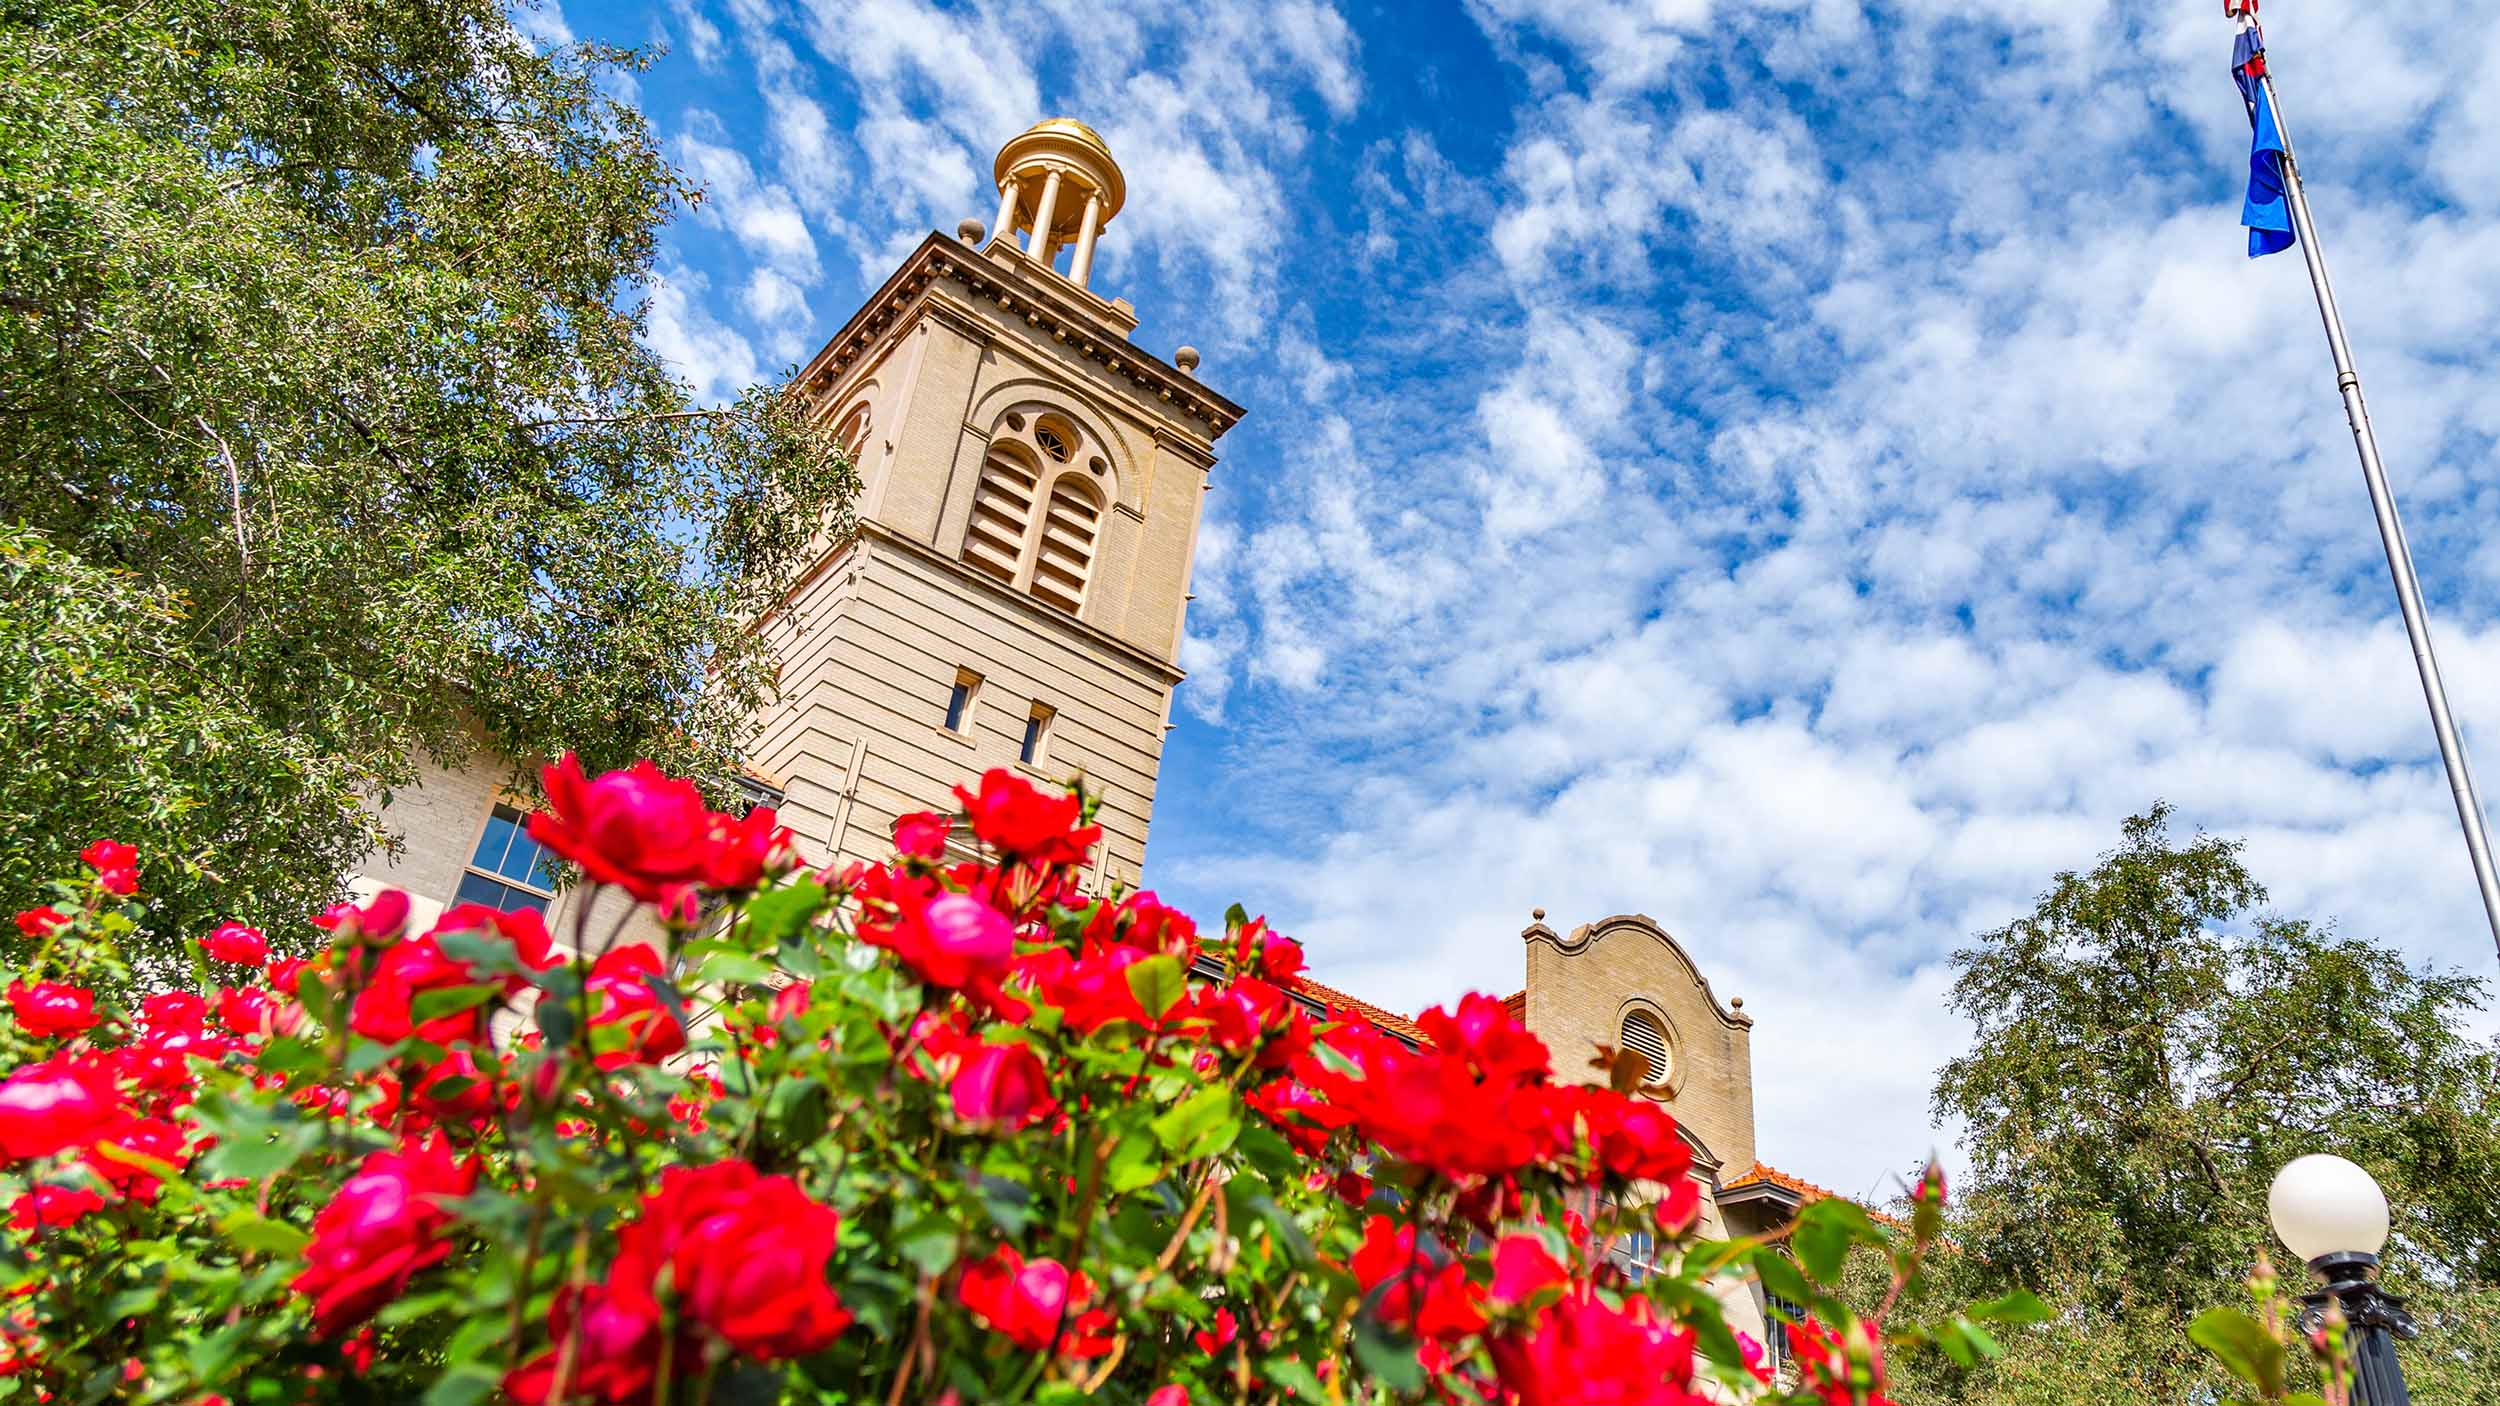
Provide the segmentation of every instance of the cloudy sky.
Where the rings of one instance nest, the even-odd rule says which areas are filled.
[[[1039,116],[1080,115],[1107,134],[1133,193],[1100,250],[1095,286],[1136,303],[1147,348],[1202,347],[1205,378],[1252,412],[1221,444],[1148,879],[1206,916],[1237,897],[1306,940],[1322,976],[1402,1010],[1520,981],[1519,931],[1536,905],[1564,927],[1623,910],[1654,914],[1753,1015],[1762,1153],[1783,1168],[1862,1193],[1953,1135],[1927,1118],[1929,1077],[1968,1037],[1942,1004],[1952,950],[2115,842],[2120,819],[2166,797],[2187,824],[2241,837],[2278,906],[2477,972],[2493,965],[2297,255],[2249,262],[2236,218],[2249,135],[2227,68],[2232,33],[2210,0],[1481,0],[1460,4],[1243,0],[1123,7],[1085,0],[935,7],[912,0],[571,0],[537,29],[669,49],[631,88],[708,200],[670,232],[650,338],[712,396],[802,360],[927,230],[991,215],[990,153]],[[2393,6],[2277,0],[2273,50],[2462,715],[2500,786],[2500,403],[2486,381],[2500,338],[2500,39],[2460,0]]]

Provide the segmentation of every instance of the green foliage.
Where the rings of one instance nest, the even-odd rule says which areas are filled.
[[[2240,862],[2238,844],[2207,836],[2176,843],[2162,806],[2125,823],[2124,843],[2088,872],[2060,874],[2032,913],[1959,952],[1953,1004],[1978,1030],[1972,1050],[1940,1071],[1935,1112],[1965,1127],[1973,1174],[1958,1197],[1937,1279],[1966,1296],[2031,1286],[2074,1311],[2009,1339],[2007,1357],[1982,1372],[1919,1371],[1900,1394],[1904,1402],[2024,1403],[2092,1399],[2190,1399],[2229,1380],[2186,1328],[2231,1343],[2228,1318],[2198,1315],[2232,1300],[2259,1251],[2270,1243],[2264,1194],[2276,1169],[2303,1152],[2334,1151],[2365,1165],[2386,1189],[2397,1224],[2388,1252],[2390,1286],[2441,1326],[2406,1355],[2426,1368],[2419,1402],[2466,1402],[2442,1383],[2500,1379],[2488,1301],[2500,1274],[2500,1236],[2491,1189],[2500,1183],[2500,1075],[2492,1049],[2465,1031],[2485,996],[2479,979],[2411,968],[2393,951],[2300,919],[2262,913],[2265,891]]]
[[[379,838],[356,794],[357,771],[262,718],[221,688],[204,687],[188,662],[189,618],[181,600],[130,575],[81,563],[29,531],[0,528],[0,754],[10,758],[8,781],[0,787],[0,894],[31,895],[52,874],[76,870],[78,850],[91,838],[107,835],[136,845],[150,860],[143,879],[156,919],[167,931],[200,934],[227,917],[294,934],[303,915],[331,901],[340,871]],[[221,843],[221,837],[251,837],[252,845]]]
[[[457,758],[483,739],[521,760],[576,748],[596,766],[648,754],[725,792],[744,723],[770,681],[761,639],[742,626],[776,601],[823,532],[840,533],[854,475],[790,399],[762,390],[707,410],[636,339],[652,287],[655,229],[688,196],[643,122],[602,86],[640,60],[592,45],[543,54],[512,27],[499,0],[173,0],[134,8],[95,0],[33,0],[0,12],[0,519],[44,534],[43,601],[9,606],[0,698],[43,698],[79,739],[88,774],[11,804],[0,878],[22,881],[129,813],[182,875],[149,874],[169,936],[208,915],[289,913],[362,842],[335,802],[409,782],[418,753]],[[61,700],[69,668],[88,668],[111,691],[85,703]],[[37,550],[20,534],[8,551],[21,574]],[[97,792],[122,798],[83,817],[74,802]]]

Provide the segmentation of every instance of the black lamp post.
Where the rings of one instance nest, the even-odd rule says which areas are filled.
[[[2320,1276],[2323,1287],[2303,1296],[2302,1329],[2313,1330],[2329,1303],[2339,1303],[2348,1324],[2359,1406],[2409,1406],[2409,1397],[2394,1343],[2415,1338],[2419,1331],[2400,1298],[2386,1293],[2377,1280],[2378,1256],[2389,1234],[2389,1216],[2384,1194],[2365,1170],[2345,1159],[2324,1153],[2297,1158],[2279,1171],[2269,1191],[2269,1215],[2277,1235]]]

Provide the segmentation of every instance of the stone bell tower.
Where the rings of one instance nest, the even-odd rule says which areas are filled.
[[[1139,322],[1126,299],[1106,299],[1090,287],[1097,244],[1126,201],[1125,180],[1102,139],[1083,123],[1059,117],[1015,137],[998,153],[996,231],[967,219],[952,237],[932,232],[805,367],[795,384],[817,422],[852,452],[863,484],[855,535],[834,543],[760,626],[781,655],[780,700],[764,714],[750,760],[783,788],[782,816],[811,858],[883,858],[898,814],[951,807],[950,789],[998,766],[1053,784],[1079,773],[1104,799],[1097,879],[1138,880],[1173,693],[1194,544],[1215,443],[1243,411],[1195,380],[1196,352],[1181,346],[1167,360],[1130,342]]]

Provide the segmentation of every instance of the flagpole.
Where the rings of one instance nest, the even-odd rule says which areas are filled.
[[[2496,876],[2485,821],[2461,738],[2453,721],[2429,633],[2427,617],[2406,538],[2386,477],[2315,229],[2277,91],[2270,70],[2261,76],[2284,147],[2280,163],[2283,185],[2328,341],[2347,420],[2352,432],[2422,686],[2496,949],[2500,953],[2500,876]]]

